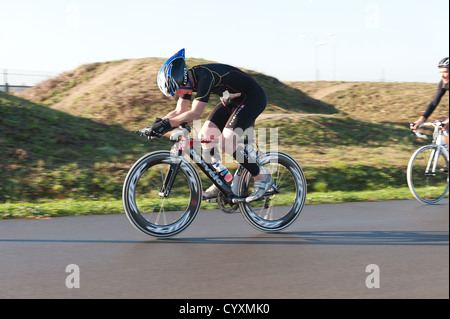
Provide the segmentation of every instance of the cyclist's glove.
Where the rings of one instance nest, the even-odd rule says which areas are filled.
[[[149,127],[151,130],[151,136],[161,137],[162,136],[166,133],[172,130],[174,128],[172,128],[168,119],[163,119],[157,118],[154,123],[150,124]]]

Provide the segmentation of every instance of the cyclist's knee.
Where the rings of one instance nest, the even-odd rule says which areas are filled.
[[[220,146],[222,151],[229,155],[233,155],[237,147],[238,141],[240,137],[238,133],[234,132],[234,130],[226,128],[225,128],[222,133],[222,137],[220,140]]]
[[[202,127],[202,128],[199,133],[199,138],[202,139],[217,139],[219,135],[220,137],[221,132],[217,125],[210,121],[206,121]]]

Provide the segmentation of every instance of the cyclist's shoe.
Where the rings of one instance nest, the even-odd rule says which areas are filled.
[[[207,189],[207,190],[203,192],[203,198],[204,200],[208,199],[212,199],[217,198],[219,193],[219,189],[214,185],[213,185]]]
[[[443,172],[448,174],[449,172],[449,167],[447,163],[447,166],[441,168],[440,170]]]
[[[258,200],[271,188],[274,183],[273,177],[269,174],[267,174],[265,179],[260,181],[255,181],[254,185],[254,189],[252,193],[246,198],[246,202],[249,203]]]

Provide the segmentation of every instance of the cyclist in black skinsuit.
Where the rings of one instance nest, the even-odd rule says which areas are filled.
[[[158,119],[150,126],[154,136],[161,136],[184,122],[191,122],[199,119],[210,98],[210,94],[217,94],[222,96],[222,102],[217,105],[209,115],[200,132],[200,139],[220,139],[221,149],[235,159],[250,172],[255,181],[254,192],[247,197],[245,201],[250,202],[258,199],[273,185],[273,179],[259,163],[257,159],[252,159],[242,146],[237,145],[237,141],[244,131],[253,125],[256,119],[264,110],[268,101],[264,91],[254,79],[242,71],[232,66],[221,64],[214,64],[198,65],[188,70],[185,63],[184,48],[169,59],[161,68],[158,75],[158,85],[161,91],[168,97],[179,96],[176,109],[168,114],[162,119]],[[219,161],[219,152],[216,142],[207,144],[202,144],[204,157],[213,161]],[[214,197],[219,190],[213,185],[205,193],[206,197]],[[193,92],[197,92],[191,107],[189,110]]]
[[[208,64],[195,66],[188,71],[192,75],[193,81],[193,92],[197,92],[195,100],[208,103],[211,93],[227,97],[222,102],[215,107],[208,117],[208,120],[212,122],[222,131],[227,127],[234,130],[239,129],[243,131],[252,126],[259,114],[264,111],[267,103],[266,96],[264,91],[255,80],[245,73],[234,67],[222,64]],[[191,94],[186,94],[181,98],[191,100]]]
[[[423,114],[415,123],[413,129],[414,133],[418,129],[420,125],[424,123],[433,112],[440,102],[443,96],[449,89],[449,58],[447,57],[440,61],[438,65],[439,71],[441,75],[441,80],[438,85],[436,93],[433,99]],[[449,148],[449,119],[448,117],[443,121],[444,125],[443,130],[445,135],[443,138],[445,143]]]

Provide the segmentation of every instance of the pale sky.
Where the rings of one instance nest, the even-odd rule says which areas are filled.
[[[26,0],[20,1],[0,0],[0,28],[2,35],[0,45],[0,69],[38,70],[57,73],[70,70],[82,64],[112,60],[154,57],[168,57],[180,49],[185,47],[187,57],[203,58],[265,73],[284,81],[332,80],[353,81],[390,81],[439,82],[439,75],[436,67],[439,60],[449,55],[449,0],[231,0],[223,1],[201,0],[174,0],[168,1],[154,0]]]

